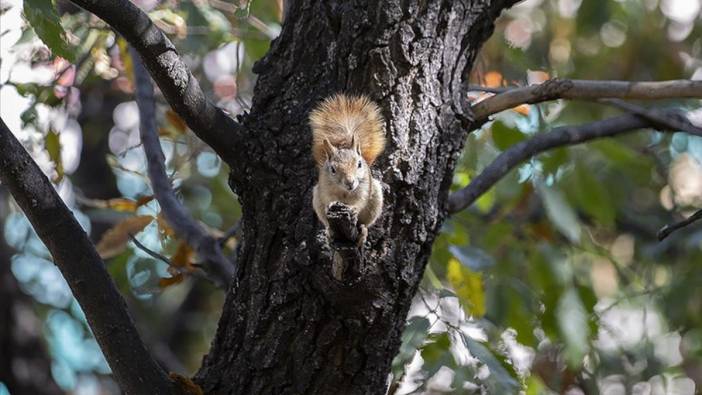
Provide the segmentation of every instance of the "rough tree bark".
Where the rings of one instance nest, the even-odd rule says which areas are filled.
[[[243,206],[242,233],[236,278],[229,291],[215,340],[196,378],[206,393],[271,394],[300,393],[312,394],[333,393],[384,394],[391,361],[397,351],[408,308],[422,276],[435,237],[446,214],[446,199],[454,167],[471,124],[465,90],[470,67],[478,51],[493,29],[493,24],[501,10],[516,0],[346,0],[322,1],[306,0],[292,3],[281,34],[273,43],[270,51],[253,69],[259,76],[251,113],[239,119],[246,135],[224,160],[233,165],[230,181]],[[311,107],[324,97],[338,91],[367,94],[380,104],[387,122],[388,149],[374,167],[384,184],[386,205],[381,219],[371,229],[361,263],[341,283],[332,277],[332,255],[313,212],[310,198],[316,176],[310,152],[311,134],[306,120]]]

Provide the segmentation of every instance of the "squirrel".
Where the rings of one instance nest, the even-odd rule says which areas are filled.
[[[348,96],[344,94],[336,94],[328,98],[311,111],[309,118],[313,137],[312,152],[319,174],[318,182],[313,188],[313,206],[317,216],[324,226],[329,237],[329,224],[325,213],[332,202],[340,202],[350,207],[356,212],[360,230],[358,245],[362,246],[368,234],[368,228],[379,218],[383,205],[383,196],[381,183],[372,177],[370,167],[384,150],[385,142],[384,121],[379,107],[366,96]]]

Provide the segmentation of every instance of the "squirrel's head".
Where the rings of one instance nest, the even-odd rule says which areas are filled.
[[[337,186],[350,192],[356,190],[361,185],[367,182],[368,178],[367,173],[369,169],[361,154],[360,146],[356,140],[352,138],[352,147],[348,148],[335,148],[329,141],[325,139],[324,144],[326,159],[320,171],[324,173],[324,177],[334,182]]]

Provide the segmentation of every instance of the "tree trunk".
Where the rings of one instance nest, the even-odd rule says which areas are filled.
[[[446,199],[454,168],[471,125],[465,87],[472,62],[482,44],[492,32],[494,20],[513,0],[304,0],[291,5],[280,37],[274,41],[268,55],[253,67],[259,76],[251,113],[240,119],[249,135],[243,146],[231,147],[231,156],[224,158],[233,169],[230,182],[243,207],[242,232],[236,279],[229,291],[216,337],[196,379],[207,393],[268,394],[385,393],[391,362],[397,351],[406,315],[446,212]],[[368,94],[383,108],[389,145],[373,170],[384,184],[385,206],[380,220],[372,227],[361,259],[348,269],[342,282],[332,277],[332,253],[312,209],[311,198],[316,175],[310,151],[311,135],[307,120],[309,110],[323,97],[339,91]]]

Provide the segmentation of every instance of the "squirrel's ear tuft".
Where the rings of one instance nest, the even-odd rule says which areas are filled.
[[[336,153],[336,148],[331,144],[329,140],[325,138],[323,141],[324,154],[325,154],[327,160]]]
[[[359,140],[355,134],[352,134],[351,146],[354,151],[359,155],[361,155],[361,148]]]

